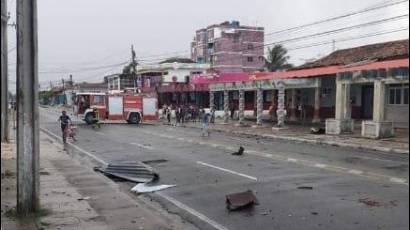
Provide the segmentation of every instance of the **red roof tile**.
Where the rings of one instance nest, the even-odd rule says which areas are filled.
[[[322,67],[328,66],[343,65],[348,65],[354,63],[366,61],[378,61],[398,59],[409,58],[409,40],[407,39],[405,40],[394,41],[388,42],[368,45],[352,48],[340,50],[336,51],[325,57],[316,61],[304,64],[304,65],[294,68],[295,69],[302,69]]]

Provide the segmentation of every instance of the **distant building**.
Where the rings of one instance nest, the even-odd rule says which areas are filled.
[[[216,25],[212,25],[206,28],[198,30],[191,45],[191,59],[199,63],[206,63],[211,64],[211,68],[215,71],[220,73],[237,72],[255,72],[263,69],[264,65],[263,55],[264,55],[264,27],[241,26],[239,22],[234,21],[232,22],[226,22]]]
[[[137,65],[137,75],[123,73],[111,75],[104,78],[109,91],[114,92],[121,92],[137,90],[142,93],[158,97],[160,106],[164,104],[185,104],[192,103],[196,104],[200,103],[201,105],[208,103],[208,88],[195,88],[191,83],[192,76],[205,74],[209,70],[210,64],[201,64],[193,62],[191,59],[183,58],[171,58],[169,59],[157,64],[145,65]]]

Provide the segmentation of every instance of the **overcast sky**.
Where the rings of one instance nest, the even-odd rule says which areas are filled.
[[[39,49],[40,81],[43,86],[50,81],[58,81],[63,77],[67,77],[71,72],[77,81],[97,81],[102,79],[105,74],[116,72],[122,68],[102,69],[84,72],[84,68],[91,68],[116,64],[129,60],[131,43],[135,46],[138,58],[148,63],[167,56],[183,55],[190,50],[190,43],[197,29],[228,20],[239,20],[242,24],[264,26],[267,33],[363,9],[383,2],[383,0],[273,0],[208,0],[204,1],[182,0],[38,0],[39,28]],[[316,26],[299,32],[265,37],[266,42],[273,42],[372,21],[407,14],[409,10],[408,2],[403,4]],[[408,16],[406,19],[322,37],[318,37],[297,42],[283,44],[290,49],[318,42],[352,38],[362,35],[408,27]],[[332,43],[328,45],[290,51],[292,64],[300,64],[307,60],[324,56],[332,51]],[[408,38],[408,31],[343,42],[336,42],[337,49],[377,42]],[[11,82],[13,83],[15,67],[15,51],[10,51],[10,61]],[[15,47],[15,30],[9,29],[10,39],[9,50]],[[12,18],[15,14],[15,0],[8,0]],[[158,54],[167,54],[158,58]]]

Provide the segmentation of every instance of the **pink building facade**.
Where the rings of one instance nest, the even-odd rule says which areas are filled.
[[[198,30],[191,45],[191,59],[199,63],[207,63],[211,64],[211,69],[218,73],[226,73],[253,72],[263,70],[264,66],[263,53],[264,55],[264,28],[262,27],[241,26],[239,22],[234,21],[232,22],[225,22],[217,25],[213,25],[203,29]]]

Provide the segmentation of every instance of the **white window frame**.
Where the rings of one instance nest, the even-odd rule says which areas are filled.
[[[388,105],[409,105],[407,104],[409,103],[405,104],[405,98],[404,93],[405,89],[409,90],[409,86],[407,85],[396,85],[392,86],[389,86],[388,97]],[[400,90],[400,103],[397,103],[396,98],[397,89],[398,90]],[[391,91],[394,90],[394,100],[392,104],[391,102]]]

